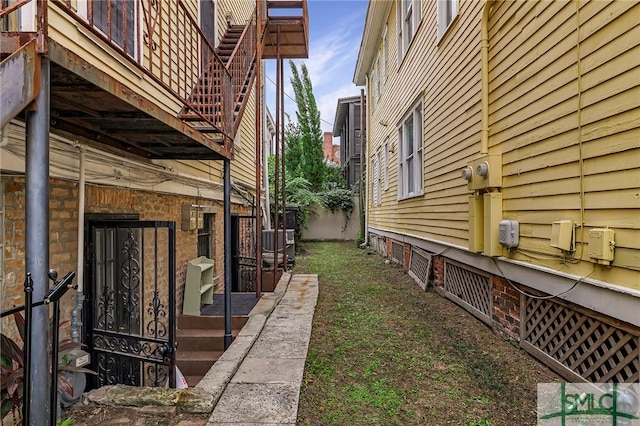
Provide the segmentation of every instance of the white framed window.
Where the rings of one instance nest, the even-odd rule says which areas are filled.
[[[383,60],[384,72],[384,76],[385,82],[388,75],[389,68],[388,53],[388,25],[385,25],[385,26],[382,39],[383,39]]]
[[[372,156],[371,163],[371,206],[376,206],[377,183],[376,170],[376,165],[375,156]]]
[[[376,58],[376,78],[375,82],[376,88],[376,99],[379,99],[381,95],[381,87],[382,71],[380,67],[380,55],[379,52]]]
[[[385,191],[389,189],[389,148],[390,150],[389,143],[389,139],[388,137],[385,141],[384,162],[383,171],[384,169],[384,189]]]
[[[438,24],[438,38],[441,38],[456,16],[458,11],[458,0],[438,0],[437,6]]]
[[[377,151],[377,180],[376,203],[378,206],[382,204],[381,200],[382,180],[382,155],[380,147]]]
[[[398,199],[403,199],[421,195],[423,194],[423,162],[422,105],[420,102],[413,106],[398,125],[398,143],[399,147],[398,164]]]
[[[376,89],[375,88],[375,84],[378,72],[375,68],[371,71],[371,75],[368,86],[368,97],[366,97],[370,100],[369,103],[371,112],[375,111],[375,106],[377,97],[375,96],[374,95]]]
[[[398,64],[400,64],[409,46],[415,35],[416,30],[421,20],[421,0],[399,0],[397,4],[398,51]]]

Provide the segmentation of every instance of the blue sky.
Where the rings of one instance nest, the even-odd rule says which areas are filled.
[[[360,89],[352,83],[354,70],[361,39],[368,2],[367,0],[309,0],[310,50],[308,59],[296,60],[297,63],[304,62],[309,70],[315,97],[321,115],[323,131],[332,131],[333,122],[338,98],[359,95]],[[273,115],[275,113],[275,60],[268,60],[266,66],[267,104]],[[285,93],[293,98],[288,61],[285,59]],[[285,96],[285,111],[295,121],[296,102]]]

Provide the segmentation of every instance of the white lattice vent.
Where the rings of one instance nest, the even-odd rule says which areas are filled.
[[[471,268],[446,259],[445,263],[444,284],[445,296],[455,301],[464,307],[470,312],[482,320],[491,323],[492,300],[491,296],[490,277]]]
[[[416,280],[421,288],[426,291],[430,274],[432,262],[432,255],[412,246],[409,268],[409,275]]]
[[[393,240],[392,243],[392,260],[395,262],[403,264],[404,262],[404,247],[403,243]]]
[[[581,378],[593,382],[633,383],[640,381],[640,331],[637,327],[613,325],[570,307],[550,300],[541,300],[525,297],[524,327],[522,343],[523,347],[561,373],[567,373],[566,368]]]

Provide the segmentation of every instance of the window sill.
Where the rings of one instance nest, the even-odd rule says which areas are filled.
[[[455,24],[459,18],[459,12],[452,20],[442,33],[443,34],[439,34],[436,41],[436,45],[441,48],[441,45],[445,40],[451,32],[453,32],[452,28]]]
[[[421,197],[424,195],[424,191],[420,191],[420,192],[413,194],[411,194],[401,197],[398,198],[398,201],[404,201],[414,199],[420,197]]]

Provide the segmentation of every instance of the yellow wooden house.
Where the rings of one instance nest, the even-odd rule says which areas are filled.
[[[368,242],[391,259],[403,264],[422,287],[432,284],[439,293],[463,306],[483,321],[518,341],[521,346],[571,380],[638,382],[640,374],[640,1],[549,1],[399,0],[384,2],[370,1],[353,83],[367,87],[366,184],[368,200],[366,210]]]
[[[189,0],[9,0],[0,2],[0,170],[1,174],[0,209],[1,260],[0,289],[3,310],[23,304],[26,273],[32,274],[35,300],[42,298],[51,284],[46,270],[75,271],[81,299],[66,298],[62,302],[63,317],[74,318],[70,336],[87,344],[101,384],[164,385],[173,374],[176,317],[182,313],[188,262],[207,257],[209,279],[218,293],[234,278],[227,244],[233,237],[225,226],[242,216],[252,217],[253,230],[261,212],[261,147],[263,107],[259,76],[262,59],[305,58],[308,53],[308,22],[306,1]],[[33,314],[37,340],[47,341],[48,317],[42,309]],[[35,362],[46,366],[46,351],[38,348]],[[3,318],[2,332],[17,334]]]

